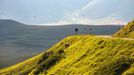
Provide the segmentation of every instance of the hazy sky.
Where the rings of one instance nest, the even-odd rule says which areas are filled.
[[[134,19],[134,0],[0,0],[0,19],[11,19],[15,20],[28,24],[68,24],[72,23],[89,24],[113,24],[124,23],[133,19]]]

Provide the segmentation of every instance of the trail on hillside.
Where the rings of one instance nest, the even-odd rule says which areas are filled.
[[[97,37],[109,38],[112,38],[112,36],[108,35],[98,35]],[[134,40],[133,38],[121,38],[119,39],[128,40]]]

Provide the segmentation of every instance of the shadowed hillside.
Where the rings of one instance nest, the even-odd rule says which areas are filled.
[[[134,38],[134,21],[132,21],[130,22],[126,25],[119,31],[113,36],[120,37],[125,37]]]

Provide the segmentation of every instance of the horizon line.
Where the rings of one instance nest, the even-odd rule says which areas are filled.
[[[27,24],[29,23],[24,23],[24,22],[11,19],[0,19],[0,20],[4,20],[7,21],[5,20],[14,21],[18,23],[20,23],[25,25],[29,25],[40,26],[60,26],[73,25],[86,25],[95,26],[99,26],[112,25],[126,25],[124,24],[95,24],[81,23],[66,23],[62,24],[58,23],[60,24],[56,23],[52,23],[42,24],[29,24],[31,23]]]

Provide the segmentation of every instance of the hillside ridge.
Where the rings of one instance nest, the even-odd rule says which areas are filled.
[[[78,35],[74,36],[70,36],[64,39],[56,44],[46,51],[32,58],[13,66],[5,68],[0,70],[0,74],[4,75],[8,74],[15,75],[27,75],[25,74],[34,75],[75,75],[100,75],[133,75],[134,73],[134,69],[133,64],[134,66],[134,40],[122,39],[114,37],[109,37],[89,35]]]
[[[127,24],[116,33],[113,35],[116,37],[124,37],[128,38],[126,37],[130,38],[134,38],[134,20],[132,21]]]
[[[47,26],[29,25],[26,24],[22,25],[21,22],[19,22],[17,24],[11,21],[10,24],[8,20],[5,20],[4,24],[3,22],[2,24],[0,19],[0,36],[1,34],[0,41],[0,68],[6,67],[17,63],[21,61],[23,61],[27,59],[28,58],[32,57],[37,54],[38,54],[44,50],[51,47],[53,45],[57,42],[69,35],[71,35],[75,34],[74,29],[76,28],[80,29],[79,30],[78,34],[90,34],[88,33],[97,34],[101,34],[110,35],[116,32],[120,26],[121,25],[99,25],[95,26],[91,25],[81,25],[77,24],[61,26]],[[91,29],[92,29],[92,31],[88,30]],[[18,53],[21,51],[21,54]]]

